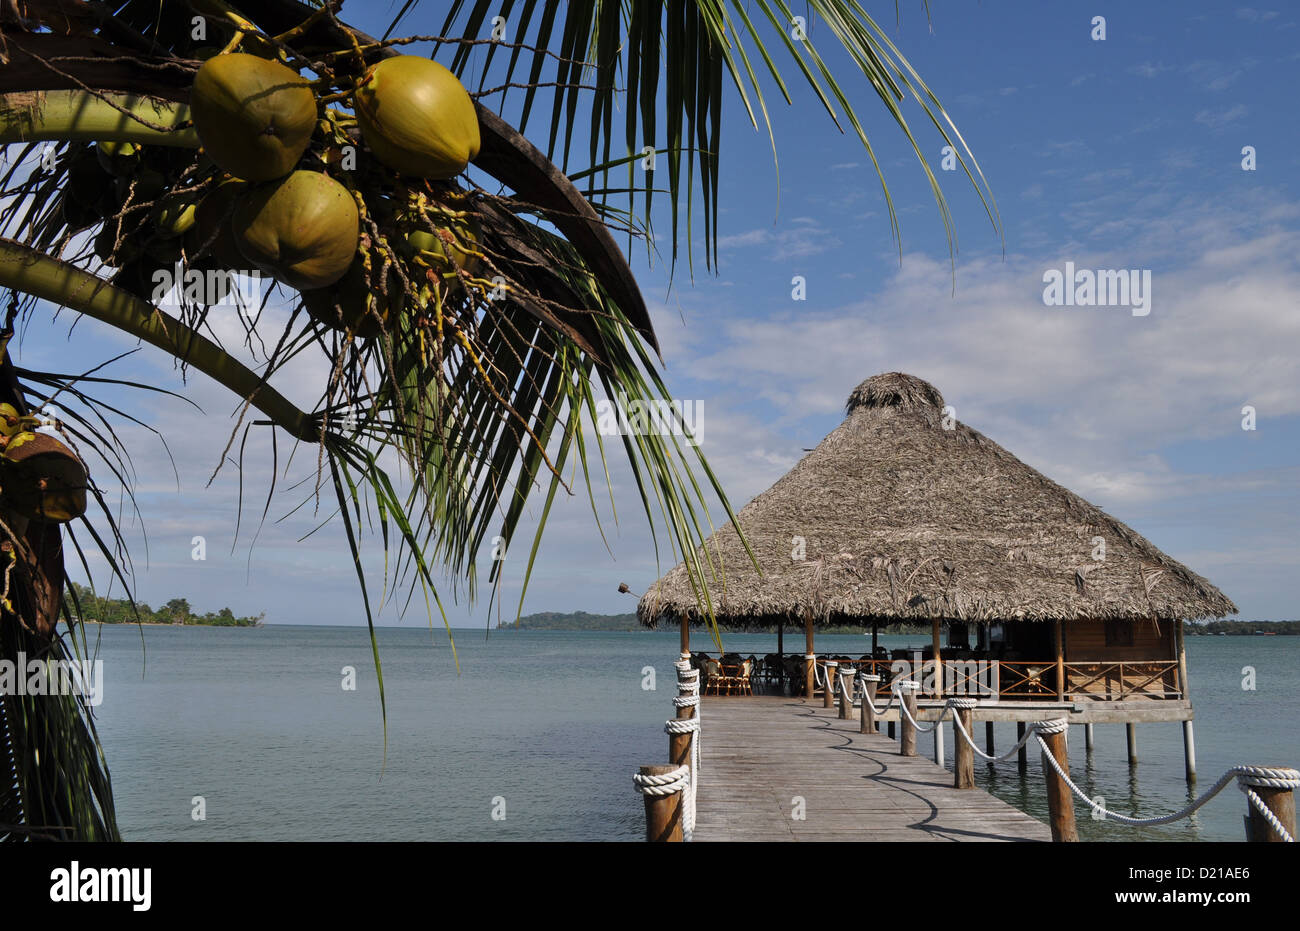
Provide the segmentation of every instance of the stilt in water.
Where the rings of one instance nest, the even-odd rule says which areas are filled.
[[[1186,778],[1188,783],[1196,783],[1196,770],[1195,749],[1193,729],[1193,722],[1189,720],[1182,721],[1184,745]]]
[[[1136,730],[1135,724],[1130,722],[1126,724],[1126,728],[1128,755],[1128,761],[1130,765],[1135,765],[1138,761],[1137,751]]]
[[[1019,750],[1017,755],[1018,769],[1024,772],[1027,768],[1027,753],[1026,746],[1022,745]],[[1016,725],[1017,742],[1023,740],[1026,730],[1025,722],[1018,721]]]
[[[1092,753],[1094,749],[1094,725],[1090,723],[1084,725],[1085,731],[1085,745],[1087,753]]]

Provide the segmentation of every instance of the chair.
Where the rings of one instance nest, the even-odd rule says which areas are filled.
[[[723,668],[720,662],[706,655],[703,659],[702,675],[704,679],[704,694],[711,694],[720,694],[719,690],[723,683]]]
[[[738,673],[735,680],[735,684],[738,694],[753,695],[751,676],[755,668],[755,661],[753,656],[743,661],[743,662],[737,671]]]

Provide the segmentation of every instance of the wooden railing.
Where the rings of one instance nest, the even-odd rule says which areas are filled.
[[[1178,664],[1176,660],[1142,661],[1068,662],[1064,664],[1065,683],[1063,691],[1066,700],[1120,701],[1130,699],[1175,699],[1183,697],[1178,685]],[[1022,700],[1057,700],[1057,662],[1045,659],[1035,661],[997,660],[998,695],[1001,699]],[[973,660],[944,660],[944,693],[982,697],[988,695],[987,666],[972,667]],[[840,667],[848,665],[881,677],[880,690],[886,692],[894,676],[892,659],[863,659],[835,660]],[[761,656],[751,676],[756,681],[768,680]],[[928,669],[931,660],[926,659],[925,677],[934,675]],[[818,663],[823,666],[828,658],[819,656]],[[910,678],[917,678],[921,671],[914,669]]]
[[[1171,660],[1161,661],[1074,662],[1065,664],[1067,691],[1075,700],[1122,700],[1130,698],[1182,698],[1182,693],[1178,686],[1178,662]]]

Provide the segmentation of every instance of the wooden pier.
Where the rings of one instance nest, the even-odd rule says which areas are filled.
[[[857,719],[841,720],[821,702],[773,695],[742,698],[705,698],[702,707],[702,746],[694,839],[702,841],[1051,841],[1048,826],[980,789],[954,789],[952,773],[921,756],[901,757],[898,743],[881,734],[860,734]]]

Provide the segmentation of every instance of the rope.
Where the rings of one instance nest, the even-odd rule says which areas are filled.
[[[929,733],[935,730],[942,722],[949,709],[945,708],[938,718],[928,727],[922,727],[911,714],[906,704],[900,700],[899,706],[902,712],[918,733]],[[920,684],[906,680],[897,684],[895,691],[900,691],[904,688],[918,689]]]
[[[1035,736],[1040,732],[1038,728],[1040,724],[1046,726],[1055,722],[1036,722],[1031,725],[1017,743],[1004,753],[1000,755],[991,755],[980,749],[962,724],[959,716],[954,715],[954,725],[957,731],[976,754],[988,761],[999,762],[1010,759],[1014,755]],[[949,701],[963,701],[963,699],[950,699]],[[974,701],[969,698],[964,701]]]
[[[658,775],[633,774],[634,788],[643,795],[654,797],[665,797],[684,790],[689,786],[690,780],[688,767],[684,765],[666,774]]]
[[[1189,816],[1213,798],[1234,779],[1250,801],[1285,842],[1292,843],[1294,839],[1251,787],[1258,786],[1295,789],[1300,787],[1300,772],[1294,769],[1247,766],[1232,767],[1208,790],[1186,807],[1174,813],[1151,818],[1135,818],[1112,812],[1086,795],[1071,779],[1039,736],[1044,757],[1068,787],[1096,813],[1105,819],[1132,826],[1154,826],[1170,823]],[[1060,719],[1058,732],[1067,726],[1066,720]],[[1042,722],[1034,723],[1035,730],[1041,733],[1040,726]]]

